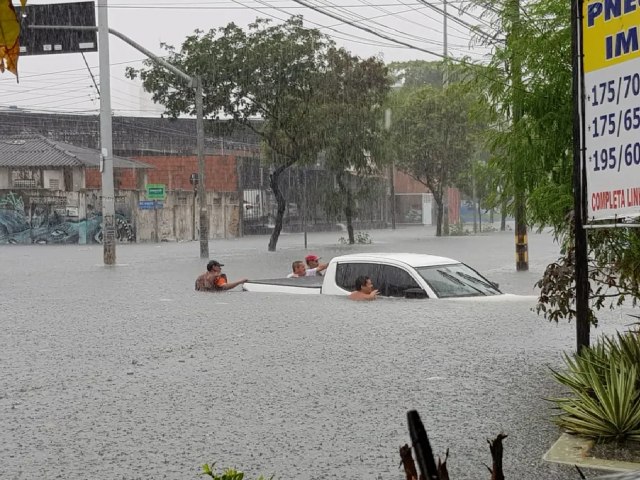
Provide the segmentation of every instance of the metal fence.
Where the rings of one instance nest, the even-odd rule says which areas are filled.
[[[286,200],[286,208],[283,221],[283,231],[289,232],[312,231],[336,231],[345,229],[344,200],[334,174],[324,169],[316,167],[301,167],[293,166],[284,171],[280,178],[279,186]],[[270,233],[273,228],[277,211],[277,203],[270,186],[270,174],[273,168],[257,159],[243,158],[239,168],[239,186],[243,199],[243,231],[245,235]],[[381,177],[360,177],[349,174],[345,180],[354,196],[354,212],[353,219],[354,229],[383,228],[387,226],[389,215],[386,179]]]

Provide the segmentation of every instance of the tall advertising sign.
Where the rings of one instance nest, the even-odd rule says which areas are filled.
[[[585,131],[583,142],[585,158],[588,221],[608,219],[640,215],[640,0],[583,0],[582,37],[585,106],[583,116]]]

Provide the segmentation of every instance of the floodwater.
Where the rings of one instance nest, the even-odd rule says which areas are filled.
[[[550,420],[553,411],[545,398],[560,392],[550,377],[549,367],[561,367],[561,353],[575,346],[574,324],[551,324],[531,311],[535,303],[533,286],[547,263],[555,259],[559,250],[549,234],[530,234],[530,272],[515,273],[513,232],[495,232],[477,236],[435,238],[429,227],[369,232],[374,244],[351,247],[337,244],[341,233],[310,234],[308,250],[303,249],[302,235],[283,235],[277,253],[266,253],[267,237],[210,242],[211,257],[222,261],[231,281],[239,277],[266,278],[288,274],[291,262],[310,251],[327,259],[339,254],[358,251],[400,251],[427,252],[461,259],[499,283],[504,291],[524,296],[506,301],[385,299],[357,303],[338,297],[253,294],[237,290],[217,295],[193,292],[194,279],[204,268],[197,242],[117,246],[118,267],[103,267],[101,246],[9,246],[0,248],[0,479],[62,478],[67,479],[195,479],[204,462],[244,470],[249,480],[260,474],[299,479],[343,478],[403,480],[398,448],[409,441],[405,412],[414,408],[420,413],[437,455],[450,448],[449,471],[453,480],[487,478],[490,455],[486,439],[505,431],[504,471],[508,479],[574,479],[577,473],[570,467],[545,464],[540,458],[560,434]],[[626,310],[606,311],[593,337],[631,323]]]

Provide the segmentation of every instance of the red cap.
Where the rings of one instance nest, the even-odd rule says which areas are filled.
[[[314,254],[310,254],[305,257],[305,262],[313,261],[317,261],[321,258]]]

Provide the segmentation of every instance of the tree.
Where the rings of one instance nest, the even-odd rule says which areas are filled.
[[[529,224],[553,227],[556,236],[562,243],[562,256],[549,266],[537,284],[541,289],[536,310],[550,320],[575,318],[575,257],[573,231],[573,193],[572,174],[573,162],[571,37],[569,7],[565,0],[535,0],[520,9],[526,20],[518,25],[521,30],[518,40],[496,45],[488,66],[474,68],[478,88],[484,93],[495,116],[492,130],[487,143],[492,155],[489,163],[501,172],[505,182],[502,196],[507,200],[513,195],[515,182],[515,162],[527,192],[527,215]],[[629,298],[634,304],[640,299],[640,236],[636,228],[626,228],[589,230],[589,288],[591,304],[590,319],[596,324],[596,311],[606,306],[615,306]],[[476,0],[494,20],[497,34],[509,32],[513,10],[503,1]],[[515,55],[519,57],[523,72],[523,83],[519,88],[509,81],[509,60]],[[513,96],[521,96],[522,116],[517,128],[508,122]]]
[[[392,62],[387,66],[392,73],[395,82],[406,88],[416,88],[428,85],[439,87],[443,85],[443,62],[430,62],[419,60],[402,62]]]
[[[378,173],[386,158],[383,151],[384,141],[383,118],[382,106],[390,87],[391,80],[384,64],[377,58],[360,59],[341,49],[333,49],[329,51],[325,87],[328,94],[324,109],[324,119],[326,123],[325,166],[335,174],[339,192],[339,197],[346,219],[349,244],[355,243],[353,220],[355,212],[355,197],[360,193],[352,175],[362,178]]]
[[[259,135],[264,144],[266,154],[272,165],[270,185],[277,202],[275,225],[268,246],[269,251],[275,251],[281,230],[287,202],[280,188],[280,179],[283,172],[293,165],[314,162],[323,144],[323,135],[317,128],[324,124],[319,116],[323,99],[321,95],[328,49],[333,47],[332,42],[318,30],[303,28],[302,17],[292,17],[282,24],[272,25],[269,20],[258,19],[244,31],[232,23],[219,30],[212,29],[206,34],[200,31],[187,38],[178,53],[172,46],[163,45],[168,53],[168,61],[192,75],[202,75],[205,95],[205,115],[212,119],[224,114]],[[128,70],[130,78],[140,73],[145,90],[153,93],[153,99],[166,107],[168,114],[194,113],[194,91],[186,85],[176,84],[162,68],[147,62],[143,71]],[[256,119],[264,120],[257,124]]]
[[[514,207],[512,201],[518,190],[524,191],[526,206],[526,219],[527,224],[566,226],[566,214],[572,207],[571,180],[572,167],[571,50],[568,7],[565,1],[557,0],[537,0],[518,10],[527,21],[522,21],[514,14],[514,0],[491,1],[477,0],[472,2],[484,7],[495,28],[494,37],[507,37],[508,41],[493,43],[494,53],[486,67],[472,66],[471,71],[477,89],[483,93],[493,114],[492,129],[488,132],[486,145],[491,154],[489,163],[502,173],[503,182],[501,192],[504,201]],[[513,79],[513,62],[515,57],[522,70],[522,82]],[[519,117],[518,122],[511,122],[516,113]],[[512,35],[514,25],[518,31]]]
[[[441,237],[444,205],[443,196],[447,189],[462,171],[469,169],[472,150],[472,124],[469,117],[473,97],[465,86],[455,84],[442,89],[427,86],[417,89],[404,89],[398,92],[398,97],[393,102],[393,121],[391,129],[391,140],[397,154],[397,167],[427,187],[432,194],[437,207],[437,226],[436,235]]]

